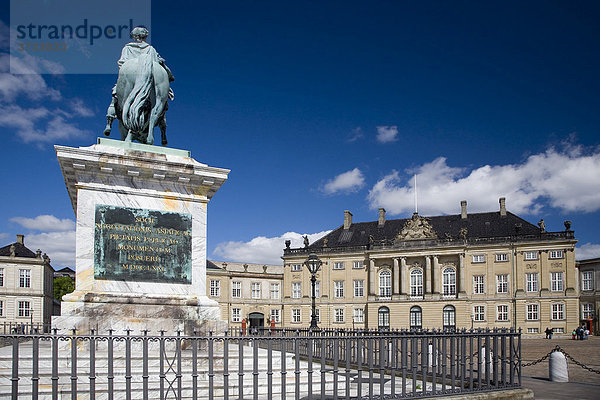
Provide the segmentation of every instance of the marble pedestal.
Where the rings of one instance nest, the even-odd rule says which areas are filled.
[[[105,334],[109,328],[121,333],[126,329],[132,329],[136,333],[146,329],[154,333],[164,330],[171,334],[178,330],[186,334],[205,333],[211,330],[221,330],[226,324],[220,320],[218,304],[206,296],[206,227],[208,202],[226,180],[229,170],[210,167],[193,159],[187,151],[99,138],[98,144],[87,147],[74,148],[61,146],[55,148],[76,217],[76,291],[63,297],[61,316],[53,317],[53,327],[63,330],[77,329],[79,334],[87,334],[92,329]],[[107,232],[99,234],[99,207],[111,207],[118,210],[152,213],[159,215],[183,215],[189,221],[187,245],[191,254],[180,255],[185,262],[184,271],[172,261],[161,267],[165,272],[163,280],[159,271],[150,280],[130,269],[123,275],[102,275],[106,270],[121,271],[128,266],[114,261],[110,266],[96,255],[107,237]],[[112,224],[107,226],[119,230],[117,238],[131,239],[134,234],[139,243],[149,240],[143,231],[122,232],[127,226]],[[146,257],[142,250],[128,254],[114,254],[125,252],[120,246],[118,251],[112,250],[112,261],[129,257]],[[170,268],[178,271],[179,281],[173,279]],[[156,268],[150,263],[143,268]],[[126,239],[119,246],[130,243]],[[137,246],[136,250],[149,248]]]

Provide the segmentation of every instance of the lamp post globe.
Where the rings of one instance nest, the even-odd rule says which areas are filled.
[[[320,269],[322,262],[319,258],[315,253],[311,253],[308,257],[304,264],[307,268],[311,274],[312,296],[312,311],[310,327],[309,329],[312,330],[318,329],[316,314],[316,307],[315,303],[316,293],[316,274]]]

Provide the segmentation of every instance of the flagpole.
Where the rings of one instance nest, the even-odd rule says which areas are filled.
[[[415,174],[414,177],[414,195],[415,209],[415,213],[418,214],[418,203],[417,184],[417,174]]]

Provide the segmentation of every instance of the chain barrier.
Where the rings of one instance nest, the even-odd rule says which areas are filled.
[[[526,367],[535,365],[547,359],[552,353],[557,352],[561,352],[570,360],[575,364],[590,372],[597,373],[595,374],[600,374],[600,370],[596,370],[580,362],[575,359],[563,349],[559,345],[555,345],[557,346],[547,354],[541,358],[535,361],[528,363],[522,363],[521,366]]]

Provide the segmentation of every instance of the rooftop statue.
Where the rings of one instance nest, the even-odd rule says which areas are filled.
[[[152,46],[145,41],[149,32],[145,27],[135,27],[130,34],[134,41],[125,45],[118,61],[119,73],[116,85],[112,88],[112,100],[107,111],[107,124],[103,134],[110,136],[113,119],[119,119],[119,129],[121,133],[121,140],[128,142],[135,140],[145,144],[154,144],[153,128],[158,125],[161,131],[161,145],[167,145],[165,112],[168,108],[167,99],[174,100],[174,95],[170,85],[174,78],[165,61]]]

